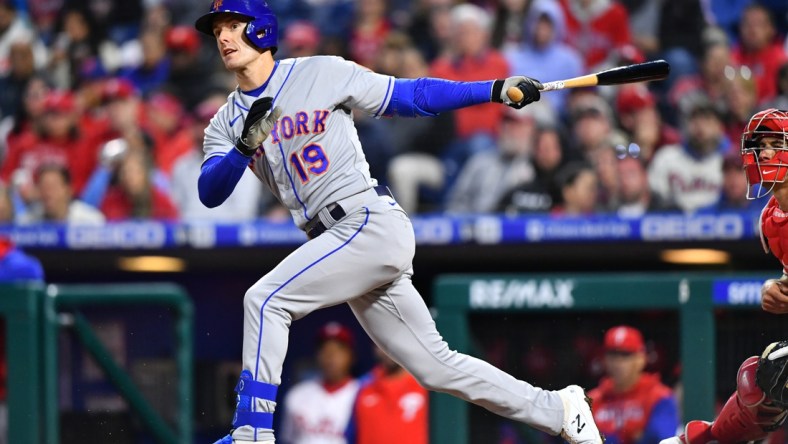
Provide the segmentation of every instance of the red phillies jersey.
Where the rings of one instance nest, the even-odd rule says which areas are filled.
[[[360,390],[355,407],[357,430],[357,444],[428,444],[428,394],[408,372],[401,372],[395,376],[386,375],[382,367],[377,367],[372,370],[371,381]]]
[[[633,388],[624,393],[614,393],[613,384],[611,378],[604,378],[598,387],[592,390],[588,394],[593,400],[593,415],[600,432],[605,435],[616,436],[621,444],[633,444],[640,438],[651,415],[652,409],[657,402],[672,395],[671,389],[660,382],[658,375],[652,374],[643,374]]]
[[[788,261],[788,220],[788,215],[781,210],[777,202],[776,198],[772,196],[762,211],[760,220],[761,238],[765,251],[770,252],[780,261],[783,267],[783,273],[786,272]]]

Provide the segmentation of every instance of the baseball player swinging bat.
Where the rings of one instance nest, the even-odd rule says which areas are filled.
[[[648,62],[618,67],[596,73],[568,79],[544,83],[541,92],[571,88],[586,87],[600,85],[613,85],[666,79],[670,71],[670,64],[664,60],[657,60]],[[523,92],[516,87],[511,87],[507,89],[507,95],[512,101],[517,102],[523,99]]]

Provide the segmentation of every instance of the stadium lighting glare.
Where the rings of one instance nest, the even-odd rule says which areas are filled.
[[[182,259],[164,256],[138,256],[136,257],[122,257],[118,259],[118,266],[122,271],[137,272],[183,272],[186,268],[186,263]]]
[[[696,264],[700,265],[709,264],[727,264],[730,260],[730,254],[724,251],[711,249],[671,249],[662,251],[660,257],[663,262],[678,264]]]

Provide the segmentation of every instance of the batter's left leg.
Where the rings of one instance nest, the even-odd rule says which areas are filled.
[[[571,442],[602,443],[601,439],[580,388],[572,386],[559,392],[543,390],[518,379],[484,361],[449,349],[448,344],[442,339],[422,298],[413,286],[408,271],[391,284],[349,302],[354,313],[371,338],[393,359],[405,368],[427,389],[448,393],[481,406],[501,416],[528,424],[547,433],[565,435],[577,413],[579,423],[573,426],[569,436],[563,436]]]

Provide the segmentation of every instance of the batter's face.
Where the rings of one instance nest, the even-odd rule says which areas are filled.
[[[227,69],[234,72],[242,70],[248,66],[260,56],[260,52],[247,41],[244,34],[244,31],[247,24],[247,20],[235,14],[221,14],[213,20],[213,34],[216,40],[220,56],[224,64]]]

